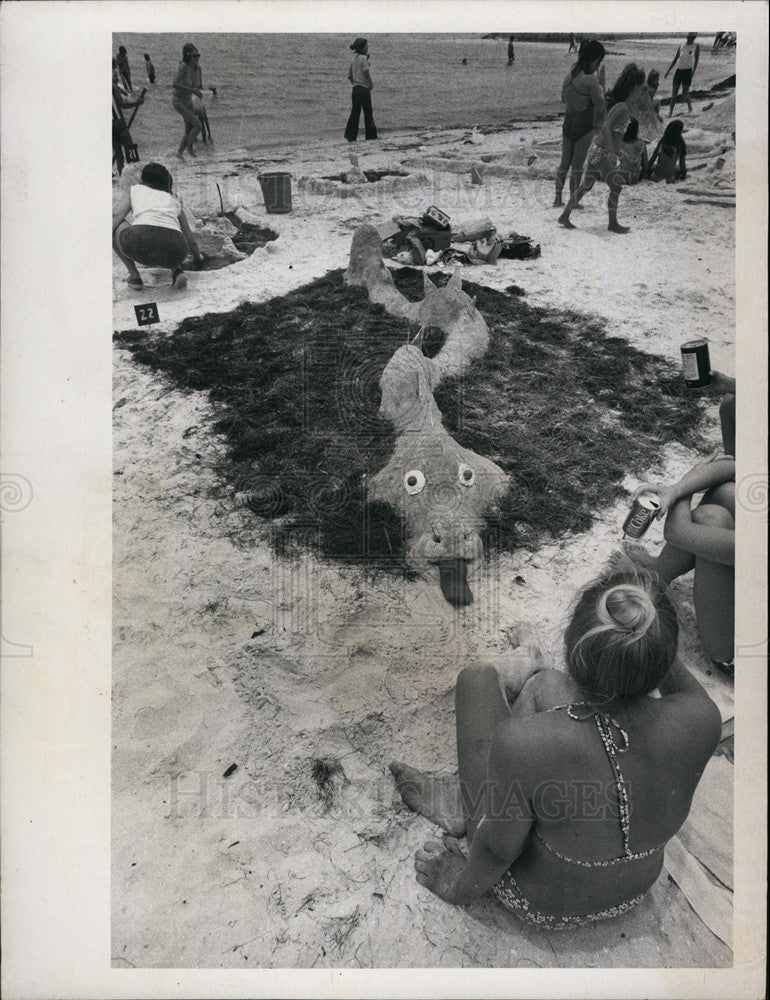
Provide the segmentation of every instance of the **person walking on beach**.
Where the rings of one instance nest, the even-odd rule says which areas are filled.
[[[563,205],[562,193],[567,174],[571,168],[570,185],[570,194],[574,194],[580,183],[583,167],[595,128],[602,125],[606,114],[604,97],[596,76],[597,71],[605,55],[604,47],[597,41],[590,41],[581,45],[578,60],[565,78],[562,87],[562,101],[567,106],[562,131],[562,158],[556,173],[554,207]]]
[[[510,35],[507,49],[508,63],[509,66],[514,64],[515,57],[514,50],[514,36]]]
[[[679,63],[673,77],[672,94],[670,99],[669,118],[673,115],[674,108],[681,86],[682,96],[687,102],[689,113],[693,110],[689,95],[690,86],[699,61],[700,46],[695,41],[697,36],[694,32],[687,35],[685,46],[678,46],[675,56],[663,77],[667,79],[672,68]]]
[[[575,229],[570,220],[570,215],[584,195],[591,190],[597,180],[603,180],[610,189],[608,201],[609,231],[620,234],[629,233],[629,228],[620,224],[617,218],[619,197],[624,181],[624,176],[619,168],[619,158],[622,148],[622,142],[632,116],[627,101],[645,81],[645,72],[632,62],[625,67],[614,87],[607,95],[608,114],[602,128],[597,131],[590,149],[583,181],[572,196],[557,221],[566,228]]]
[[[130,67],[128,61],[126,47],[121,45],[118,50],[117,59],[119,71],[125,83],[127,91],[133,91]]]
[[[149,54],[145,53],[144,57],[149,84],[154,84],[156,77],[155,69],[151,61]]]
[[[195,45],[188,42],[183,46],[182,59],[172,85],[172,106],[182,117],[185,124],[185,131],[177,153],[178,158],[183,161],[185,149],[194,158],[194,142],[202,128],[202,122],[193,105],[193,96],[202,99],[202,74],[199,63],[200,55]],[[208,87],[212,94],[216,95],[216,87]]]
[[[577,49],[576,38],[575,33],[570,33],[570,38],[568,52],[569,54]]]
[[[365,127],[365,139],[370,140],[377,139],[377,132],[372,110],[371,93],[373,86],[370,70],[369,52],[367,39],[359,37],[348,47],[355,53],[349,68],[348,79],[352,85],[352,109],[345,130],[345,138],[350,142],[354,142],[357,138],[361,111],[363,110]]]

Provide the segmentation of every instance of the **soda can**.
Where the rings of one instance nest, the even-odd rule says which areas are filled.
[[[704,338],[689,341],[681,345],[681,351],[684,380],[688,388],[698,388],[710,384],[712,380],[708,341]]]
[[[635,499],[623,525],[623,531],[626,536],[637,539],[644,535],[660,509],[660,498],[652,492],[642,494]]]

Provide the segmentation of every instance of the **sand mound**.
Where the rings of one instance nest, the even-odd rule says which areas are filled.
[[[715,131],[733,132],[735,128],[735,93],[717,103],[698,117],[698,124],[704,129]]]

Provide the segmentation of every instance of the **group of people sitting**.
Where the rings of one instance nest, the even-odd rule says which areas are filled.
[[[721,404],[723,452],[694,467],[676,484],[656,486],[665,520],[665,547],[654,558],[638,543],[610,557],[606,571],[576,596],[564,637],[565,672],[548,668],[534,645],[517,650],[518,660],[503,672],[488,664],[466,668],[458,676],[455,693],[458,776],[429,774],[397,761],[390,765],[404,803],[445,830],[442,841],[430,841],[415,855],[416,880],[447,902],[464,905],[488,893],[523,920],[549,930],[576,927],[621,914],[640,902],[662,870],[665,846],[686,820],[696,786],[722,735],[721,714],[701,684],[677,657],[678,620],[666,586],[682,574],[694,569],[693,591],[698,632],[705,651],[719,669],[731,673],[734,604],[735,396],[730,394]]]
[[[554,207],[564,208],[557,221],[567,229],[575,228],[570,214],[581,207],[581,199],[600,180],[609,185],[608,230],[617,233],[627,233],[630,229],[618,222],[618,204],[622,187],[646,179],[670,183],[686,177],[686,145],[683,138],[683,124],[680,120],[670,121],[649,160],[645,143],[639,134],[639,121],[633,112],[638,107],[659,117],[654,99],[659,83],[659,74],[653,70],[648,75],[634,63],[628,64],[606,96],[597,76],[605,55],[604,45],[594,39],[581,44],[577,61],[564,80],[561,96],[566,108],[562,131],[562,157],[556,173]],[[565,206],[562,195],[568,172],[570,176],[570,196]]]

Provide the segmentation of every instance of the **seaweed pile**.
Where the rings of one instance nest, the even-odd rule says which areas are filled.
[[[335,559],[400,563],[402,532],[397,516],[385,505],[367,503],[366,479],[388,462],[393,450],[393,430],[379,415],[379,377],[395,350],[417,334],[414,326],[369,303],[365,289],[346,286],[339,270],[287,294],[263,303],[242,305],[230,313],[186,318],[170,337],[139,329],[115,332],[115,344],[129,350],[136,361],[164,374],[177,389],[208,391],[216,417],[213,429],[226,439],[226,456],[219,471],[224,484],[257,515],[275,522],[273,537],[281,550],[298,540]],[[490,526],[500,548],[534,547],[548,537],[587,530],[598,512],[623,495],[622,481],[628,473],[641,474],[653,464],[668,441],[697,446],[704,401],[715,389],[696,395],[685,387],[679,368],[664,358],[639,351],[622,338],[609,336],[602,321],[582,314],[533,306],[509,294],[464,282],[491,330],[489,350],[465,374],[444,381],[434,393],[448,430],[461,445],[491,458],[511,476],[511,488],[502,501],[500,519]],[[423,273],[405,267],[394,273],[397,288],[412,301],[423,297]],[[435,329],[423,342],[426,353],[441,349],[441,332]]]

